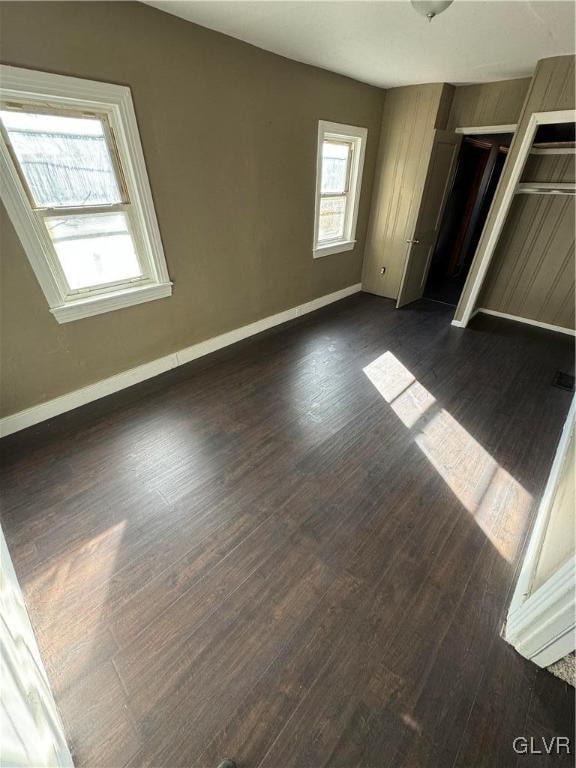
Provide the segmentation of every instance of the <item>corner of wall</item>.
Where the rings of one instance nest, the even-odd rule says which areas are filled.
[[[443,83],[434,128],[437,129],[443,130],[447,128],[452,108],[454,97],[456,90],[455,86],[447,83]]]

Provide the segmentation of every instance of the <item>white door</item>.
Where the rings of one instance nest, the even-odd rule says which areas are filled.
[[[3,534],[0,528],[0,658],[1,662],[0,723],[1,742],[0,761],[1,768],[73,768],[73,762],[67,746],[61,722],[52,695],[21,592]]]
[[[397,301],[398,308],[422,297],[432,257],[438,236],[444,210],[456,167],[462,136],[449,131],[436,130],[433,147],[421,203],[414,232],[407,242],[407,253],[404,270]]]

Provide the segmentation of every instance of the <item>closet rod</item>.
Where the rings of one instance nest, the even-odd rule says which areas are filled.
[[[556,148],[550,147],[548,148],[533,148],[530,152],[531,155],[576,155],[576,148],[573,147],[569,148]]]
[[[537,194],[572,195],[576,194],[576,185],[573,183],[560,182],[556,183],[540,182],[527,182],[518,184],[516,191],[516,193],[525,194]]]
[[[539,142],[533,144],[530,154],[537,155],[572,155],[576,154],[576,143],[573,141],[560,141],[558,142]]]

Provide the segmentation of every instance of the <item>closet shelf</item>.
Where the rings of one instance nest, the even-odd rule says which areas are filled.
[[[524,182],[517,185],[516,193],[525,194],[537,194],[560,195],[572,195],[576,194],[576,184],[564,182],[551,183],[547,182]]]

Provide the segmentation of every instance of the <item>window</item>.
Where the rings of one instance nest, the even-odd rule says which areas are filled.
[[[355,234],[361,184],[367,129],[321,121],[318,128],[318,146],[315,219],[314,258],[334,253],[352,250],[355,245]]]
[[[129,88],[9,67],[0,66],[0,169],[2,180],[2,197],[53,314],[60,323],[171,295],[171,289],[150,190]]]

